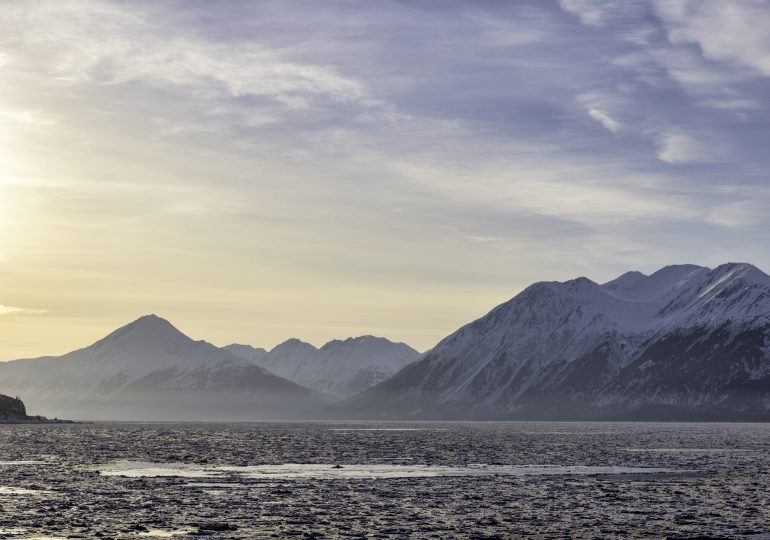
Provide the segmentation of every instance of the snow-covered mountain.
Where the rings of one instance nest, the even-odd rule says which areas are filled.
[[[269,352],[265,349],[244,344],[239,344],[235,343],[222,348],[242,358],[249,360],[253,363],[258,365]]]
[[[750,264],[729,263],[713,269],[692,265],[668,266],[649,276],[634,271],[601,285],[586,278],[534,284],[509,301],[442,340],[419,360],[383,383],[335,407],[332,415],[396,418],[770,418],[770,277]]]
[[[250,350],[244,348],[237,351],[230,346],[229,350],[250,359],[270,372],[317,391],[341,398],[348,397],[383,381],[393,375],[408,364],[418,359],[420,354],[404,343],[395,343],[383,338],[371,336],[363,336],[342,340],[334,340],[327,343],[319,349],[298,339],[291,339],[278,345],[268,353],[256,358]]]
[[[36,414],[81,419],[172,420],[251,420],[280,417],[316,407],[327,401],[317,393],[275,375],[236,355],[203,341],[194,341],[180,332],[167,321],[151,314],[115,331],[91,346],[57,357],[19,360],[0,364],[0,390],[8,394],[23,396],[28,408]]]

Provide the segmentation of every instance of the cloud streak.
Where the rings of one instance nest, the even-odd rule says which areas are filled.
[[[0,305],[0,317],[15,315],[37,315],[46,313],[46,310],[12,306]]]

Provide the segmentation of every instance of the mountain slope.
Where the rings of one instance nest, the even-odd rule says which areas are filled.
[[[248,360],[255,364],[259,364],[269,352],[264,349],[243,344],[235,344],[228,345],[222,348],[240,357]]]
[[[315,407],[324,401],[320,395],[268,372],[246,360],[203,341],[193,341],[165,320],[151,314],[117,330],[91,346],[57,357],[21,360],[0,364],[0,387],[4,391],[25,396],[28,405],[44,415],[85,419],[178,420],[242,420],[278,417]]]
[[[386,339],[372,336],[362,336],[343,340],[333,340],[318,349],[309,344],[296,339],[291,339],[277,346],[256,363],[271,372],[314,390],[338,397],[348,397],[383,381],[397,372],[403,367],[419,358],[419,353],[405,344],[392,342]]]
[[[770,277],[749,264],[730,263],[712,270],[694,265],[668,266],[649,276],[633,271],[602,285],[583,278],[562,282],[543,282],[532,285],[517,296],[447,337],[415,364],[410,365],[390,379],[333,409],[334,416],[405,418],[770,418]]]
[[[371,336],[362,336],[343,340],[334,340],[327,343],[318,350],[313,360],[294,381],[319,391],[342,397],[350,396],[384,381],[405,366],[419,358],[419,353],[404,343],[394,343],[384,338]]]

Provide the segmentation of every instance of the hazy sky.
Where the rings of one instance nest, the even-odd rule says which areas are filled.
[[[686,262],[709,265],[742,260],[770,270],[770,0],[547,1],[155,1],[2,0],[0,14],[0,359],[61,353],[88,344],[144,313],[161,314],[193,337],[222,345],[234,341],[269,347],[292,336],[320,344],[332,338],[375,333],[423,349],[532,282],[586,276],[602,282],[630,269],[649,272],[667,264]]]

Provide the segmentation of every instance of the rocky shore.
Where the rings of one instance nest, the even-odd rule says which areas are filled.
[[[29,416],[26,411],[26,408],[22,400],[18,397],[12,397],[0,394],[0,423],[5,424],[41,424],[64,423],[73,423],[72,421],[56,419],[51,419],[41,416]]]

